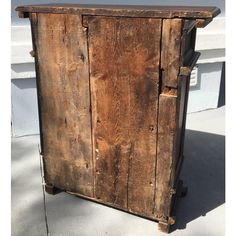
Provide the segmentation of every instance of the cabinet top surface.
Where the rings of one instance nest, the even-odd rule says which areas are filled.
[[[116,16],[141,17],[148,17],[171,18],[177,18],[175,17],[184,18],[212,18],[216,16],[220,13],[220,9],[216,7],[210,6],[163,6],[125,5],[111,5],[77,4],[44,4],[40,5],[32,5],[18,6],[15,11],[26,12],[51,13],[65,13],[74,14],[93,15]]]

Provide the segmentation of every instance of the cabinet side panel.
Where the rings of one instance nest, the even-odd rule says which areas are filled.
[[[59,188],[93,197],[93,169],[91,135],[90,100],[87,41],[87,33],[83,30],[82,23],[82,19],[80,15],[55,14],[38,14],[32,13],[30,16],[32,28],[34,48],[36,52],[36,65],[39,103],[40,107],[41,132],[42,140],[41,142],[44,160],[46,182]]]
[[[92,96],[94,151],[96,172],[95,176],[95,196],[105,202],[109,202],[115,205],[119,205],[131,211],[138,213],[142,213],[147,216],[153,214],[156,150],[157,113],[158,97],[161,19],[102,17],[88,17],[90,72],[90,76]]]
[[[174,161],[174,169],[173,174],[171,180],[171,184],[172,182],[175,189],[177,186],[184,158],[183,152],[184,146],[185,127],[186,121],[187,112],[188,94],[189,88],[190,76],[180,76],[179,80],[178,101],[177,105],[179,109],[179,113],[177,121],[178,126],[177,129],[176,150],[176,155]]]
[[[180,67],[182,64],[181,51],[183,27],[183,19],[164,19],[162,29],[161,56],[162,84],[161,93],[159,99],[158,128],[157,153],[156,178],[155,216],[163,222],[167,221],[167,217],[170,216],[173,199],[173,195],[176,187],[176,183],[178,180],[176,174],[176,166],[178,162],[180,150],[182,122],[183,120],[183,106],[179,104],[183,104],[183,98],[185,91],[182,87],[184,88],[183,81],[180,81],[179,75]]]
[[[183,153],[184,145],[185,133],[186,119],[187,113],[188,99],[189,93],[190,79],[191,75],[187,76],[181,76],[179,77],[181,90],[180,88],[179,90],[181,94],[180,109],[181,109],[180,114],[180,116],[182,111],[182,117],[179,118],[180,123],[179,124],[180,130],[181,128],[180,135],[181,135],[180,142],[180,147],[179,156],[180,160],[178,161],[180,164],[178,164],[176,168],[178,169],[177,172],[179,172],[181,167],[181,162],[183,161]],[[196,27],[193,27],[191,31],[186,33],[186,35],[184,31],[182,35],[181,52],[181,62],[183,66],[187,65],[193,56],[193,55],[195,51],[196,31],[197,31]],[[190,21],[188,20],[184,20],[184,25],[188,25]]]

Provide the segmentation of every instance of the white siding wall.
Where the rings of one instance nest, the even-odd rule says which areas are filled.
[[[188,109],[188,113],[217,107],[221,80],[222,64],[224,61],[225,52],[224,31],[225,26],[224,1],[220,0],[213,0],[207,1],[203,0],[183,1],[170,0],[162,1],[151,0],[147,1],[141,0],[130,1],[118,0],[112,2],[112,4],[130,4],[153,5],[186,5],[217,6],[221,9],[222,13],[211,22],[208,26],[203,29],[198,29],[197,33],[196,50],[201,52],[202,54],[198,62],[198,73],[197,84],[190,89]],[[36,97],[35,74],[33,58],[28,54],[32,49],[30,26],[28,19],[19,19],[16,12],[14,10],[17,5],[60,2],[65,2],[67,1],[40,0],[36,1],[24,0],[12,0],[12,58],[11,65],[12,87],[12,135],[17,136],[35,134],[39,132],[38,124],[37,101]],[[99,3],[103,4],[107,3],[111,4],[112,1],[86,1],[70,0],[70,3]]]

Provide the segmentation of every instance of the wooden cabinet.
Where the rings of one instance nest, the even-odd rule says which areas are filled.
[[[124,6],[51,4],[16,7],[20,17],[29,17],[32,29],[33,49],[32,55],[35,56],[41,139],[41,148],[43,157],[46,186],[47,191],[53,193],[58,189],[157,221],[162,231],[168,231],[170,225],[174,223],[174,213],[177,199],[183,192],[182,182],[179,178],[183,157],[183,149],[187,102],[190,73],[200,54],[194,50],[196,33],[196,27],[205,27],[220,11],[215,7],[176,7],[154,6]]]

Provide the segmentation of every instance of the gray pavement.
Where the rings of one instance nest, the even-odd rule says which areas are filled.
[[[216,109],[192,114],[188,114],[185,144],[185,159],[181,175],[184,182],[188,187],[188,195],[180,201],[177,216],[177,222],[171,234],[173,236],[220,236],[224,235],[225,223],[225,199],[224,150],[225,146],[224,127],[224,107]],[[157,236],[167,235],[157,231],[157,223],[89,201],[65,193],[61,193],[54,196],[46,194],[46,202],[50,235],[55,236]],[[12,236],[33,236],[46,235],[44,215],[38,149],[39,135],[16,138],[12,138]]]

